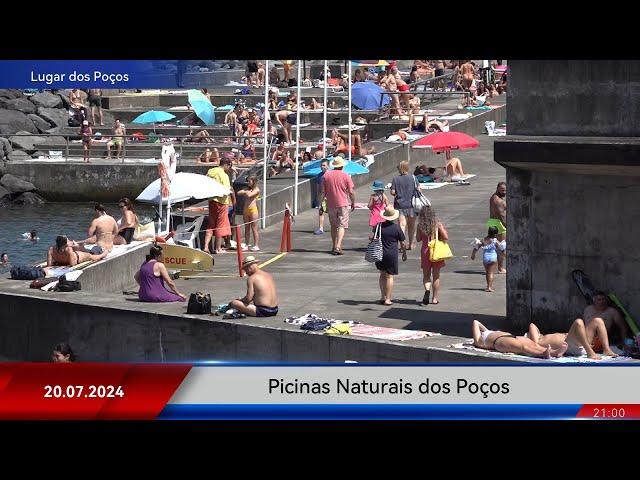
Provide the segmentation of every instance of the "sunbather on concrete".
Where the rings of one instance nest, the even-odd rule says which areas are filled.
[[[619,311],[609,305],[606,295],[600,291],[596,291],[593,297],[593,305],[588,305],[583,312],[584,321],[587,328],[595,321],[602,320],[610,337],[613,337],[612,331],[616,329],[615,335],[621,339],[633,337]]]
[[[445,131],[448,126],[448,121],[444,121],[430,120],[427,113],[425,112],[421,119],[419,115],[411,113],[409,120],[409,127],[408,125],[409,132],[414,131],[429,131],[427,130]]]
[[[105,208],[100,204],[95,204],[94,209],[95,217],[90,226],[88,232],[89,237],[79,242],[73,242],[72,246],[74,250],[99,255],[105,251],[108,253],[113,249],[113,241],[115,236],[118,235],[118,226],[116,220],[111,216],[107,214]],[[91,250],[87,250],[84,244],[97,244]]]
[[[602,344],[602,354],[615,357],[619,356],[612,351],[609,344],[607,331],[604,322],[601,318],[595,318],[586,327],[584,322],[581,318],[577,318],[571,326],[568,333],[555,333],[543,335],[535,324],[531,322],[526,336],[544,348],[549,347],[553,349],[559,348],[565,343],[569,346],[565,354],[573,356],[579,356],[586,355],[590,358],[596,360],[600,360],[600,356],[594,351],[594,339],[597,336]]]
[[[521,336],[516,336],[510,333],[502,331],[493,331],[486,328],[483,324],[474,319],[472,326],[473,340],[476,347],[489,350],[494,350],[503,353],[511,353],[540,358],[555,358],[560,357],[564,354],[568,347],[566,343],[557,348],[551,348],[551,346],[543,347],[527,337]]]
[[[100,254],[96,255],[81,251],[75,251],[70,244],[66,236],[58,236],[56,239],[56,244],[48,249],[47,262],[47,267],[60,266],[74,266],[87,261],[97,261],[107,256],[108,252],[104,251]]]

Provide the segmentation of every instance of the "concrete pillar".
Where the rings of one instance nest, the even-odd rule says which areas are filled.
[[[524,328],[533,320],[543,331],[566,330],[574,319],[581,315],[586,303],[571,278],[572,269],[582,269],[598,289],[616,292],[633,316],[640,318],[640,283],[636,272],[640,269],[640,249],[637,245],[640,221],[640,138],[640,88],[640,61],[509,61],[507,121],[509,135],[495,144],[495,161],[507,168],[508,206],[507,314],[515,328]]]

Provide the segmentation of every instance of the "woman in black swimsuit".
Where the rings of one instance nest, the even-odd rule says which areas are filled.
[[[566,351],[569,346],[565,343],[558,348],[554,349],[542,347],[532,340],[526,337],[520,336],[515,336],[510,333],[502,331],[491,331],[478,321],[474,319],[472,327],[474,346],[484,349],[497,351],[503,353],[513,353],[528,356],[542,358],[554,358],[561,357]]]
[[[122,219],[118,234],[114,239],[114,244],[120,245],[125,244],[130,244],[133,239],[134,232],[138,224],[138,218],[134,210],[131,200],[126,197],[119,200],[118,206],[122,211]]]

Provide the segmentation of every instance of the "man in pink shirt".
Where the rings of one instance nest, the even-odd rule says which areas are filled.
[[[333,245],[331,254],[336,255],[343,255],[342,246],[342,242],[346,228],[348,228],[350,211],[353,211],[355,207],[355,200],[354,185],[350,176],[342,170],[346,163],[342,156],[337,156],[331,164],[334,169],[326,172],[323,177],[321,185],[321,196],[326,199],[328,210],[328,214],[331,226],[331,233]]]

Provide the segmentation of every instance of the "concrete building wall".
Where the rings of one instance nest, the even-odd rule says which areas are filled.
[[[621,60],[549,60],[533,61],[515,60],[509,62],[507,115],[509,119],[509,135],[630,136],[640,136],[640,62]]]
[[[637,245],[637,226],[640,222],[640,183],[637,177],[582,175],[567,176],[552,172],[507,168],[508,196],[507,316],[519,327],[525,328],[531,320],[548,330],[566,331],[574,319],[581,315],[586,302],[571,278],[573,269],[581,269],[590,277],[596,288],[615,292],[631,312],[640,312],[640,250]]]

